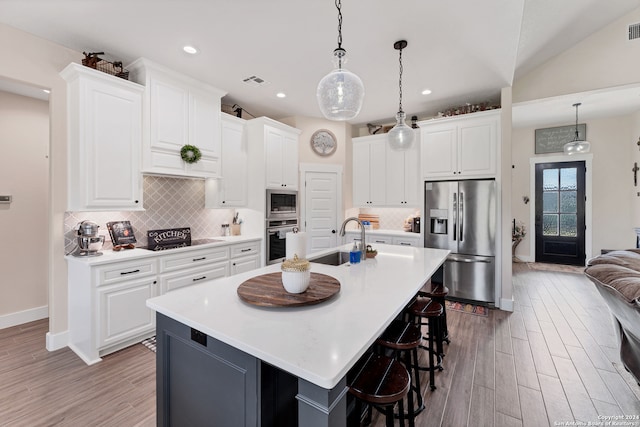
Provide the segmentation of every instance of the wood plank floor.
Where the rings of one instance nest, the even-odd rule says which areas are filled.
[[[622,366],[618,356],[615,333],[608,310],[593,285],[581,274],[533,269],[524,263],[514,265],[514,288],[515,308],[513,314],[492,309],[487,317],[451,311],[448,316],[452,342],[445,349],[444,370],[436,374],[436,390],[432,392],[427,388],[428,374],[423,372],[422,381],[427,408],[416,420],[417,426],[552,426],[573,421],[598,423],[598,416],[640,415],[640,388]],[[0,330],[0,426],[155,426],[155,354],[142,345],[136,345],[105,357],[101,363],[88,367],[68,349],[51,352],[45,350],[45,336],[49,322],[45,320]],[[374,413],[373,426],[384,426],[384,418]]]

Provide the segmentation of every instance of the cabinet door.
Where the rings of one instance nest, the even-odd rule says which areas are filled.
[[[298,139],[297,135],[285,134],[284,133],[283,138],[282,165],[283,163],[282,180],[283,186],[289,189],[298,189]]]
[[[387,143],[386,162],[386,171],[388,171],[386,179],[386,205],[403,206],[406,204],[405,189],[405,152],[392,149]]]
[[[228,207],[239,207],[246,206],[247,202],[247,192],[248,176],[247,172],[248,164],[248,154],[246,144],[244,137],[244,124],[234,123],[222,120],[222,174],[219,198],[220,201],[219,206]]]
[[[152,78],[151,81],[151,105],[150,110],[151,132],[150,144],[152,149],[157,148],[167,150],[173,153],[180,150],[182,146],[188,143],[188,130],[189,94],[187,90],[176,84]]]
[[[369,205],[370,198],[369,193],[370,183],[369,178],[370,174],[369,157],[369,145],[366,143],[362,143],[358,142],[353,144],[353,198],[354,206],[358,206],[365,207]]]
[[[149,331],[153,331],[155,327],[155,312],[146,307],[146,300],[157,295],[156,277],[152,276],[138,280],[125,282],[115,285],[98,288],[97,293],[98,297],[99,323],[100,333],[98,347],[102,348],[117,344],[129,338],[135,337]]]
[[[142,114],[142,100],[141,93],[111,86],[107,83],[97,82],[87,82],[87,92],[82,95],[85,99],[84,111],[80,111],[85,131],[80,142],[86,147],[84,164],[69,166],[83,169],[79,179],[84,180],[86,191],[84,206],[73,206],[81,210],[90,209],[142,209],[140,163],[142,132],[141,128]]]
[[[404,186],[405,206],[413,206],[420,207],[421,202],[420,191],[422,187],[422,179],[420,178],[419,167],[419,143],[414,143],[413,148],[404,154]],[[387,174],[392,173],[388,170]]]
[[[453,124],[449,124],[445,126],[431,127],[422,129],[421,136],[421,152],[422,174],[424,178],[433,178],[457,176],[457,127]]]
[[[369,189],[370,195],[369,197],[370,201],[369,205],[378,206],[383,206],[386,202],[386,181],[387,175],[386,170],[386,137],[385,139],[369,143],[369,180],[370,184]]]
[[[266,188],[283,188],[283,179],[282,175],[283,167],[283,152],[284,138],[281,132],[268,126],[265,129],[265,148]]]
[[[461,123],[459,130],[459,173],[466,177],[471,176],[495,176],[496,170],[496,160],[497,154],[496,150],[497,132],[497,120],[473,120],[466,123]]]
[[[258,256],[252,256],[248,257],[240,258],[230,261],[230,274],[233,275],[238,274],[256,269],[260,267],[260,261]]]
[[[190,106],[189,111],[189,143],[199,148],[204,156],[216,158],[220,158],[221,148],[220,119],[220,99],[208,93],[195,90],[191,90],[189,93]]]

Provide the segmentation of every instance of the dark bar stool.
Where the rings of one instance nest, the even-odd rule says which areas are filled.
[[[386,415],[386,427],[394,427],[394,406],[398,402],[400,425],[404,427],[404,413],[403,400],[409,391],[411,382],[408,372],[401,363],[387,356],[371,353],[364,356],[364,360],[349,388],[349,393],[356,397],[356,410],[358,415],[362,413],[361,402],[374,406]]]
[[[448,344],[450,344],[449,332],[448,332],[445,297],[448,295],[449,289],[441,283],[429,281],[418,293],[419,296],[430,298],[439,303],[443,306],[443,313],[441,317],[440,325],[442,340]],[[440,355],[444,357],[444,353]]]
[[[392,322],[377,340],[377,344],[386,349],[392,350],[395,358],[403,363],[412,378],[412,384],[407,399],[407,412],[405,416],[409,421],[409,427],[414,427],[415,417],[425,409],[420,384],[420,375],[417,350],[422,340],[420,328],[413,323],[409,323],[398,319]],[[414,393],[417,397],[414,406]]]
[[[444,309],[442,305],[430,298],[424,297],[417,297],[413,302],[409,304],[406,311],[412,319],[414,323],[420,327],[425,324],[428,325],[428,346],[426,347],[421,345],[420,347],[428,351],[429,357],[429,366],[425,367],[420,366],[418,369],[430,372],[430,386],[431,390],[435,390],[435,369],[443,370],[441,363],[442,343],[440,328],[440,318]]]

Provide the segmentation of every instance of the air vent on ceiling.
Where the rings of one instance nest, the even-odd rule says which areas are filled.
[[[630,24],[628,28],[628,40],[631,41],[631,40],[640,39],[640,23],[635,23],[637,24]]]
[[[254,75],[243,79],[243,82],[249,85],[254,86],[264,86],[269,84],[270,83],[261,78],[257,76]]]

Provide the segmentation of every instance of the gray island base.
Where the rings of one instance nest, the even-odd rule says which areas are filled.
[[[347,377],[363,354],[373,345],[376,339],[409,302],[444,261],[450,251],[379,244],[377,257],[352,265],[331,266],[311,263],[311,271],[328,275],[340,281],[340,292],[330,299],[319,304],[294,308],[266,308],[244,303],[237,294],[238,286],[250,278],[279,271],[280,265],[272,265],[256,270],[179,289],[148,300],[146,305],[156,312],[157,356],[157,426],[288,427],[345,427],[352,398],[347,392]],[[338,249],[349,250],[348,244]]]

